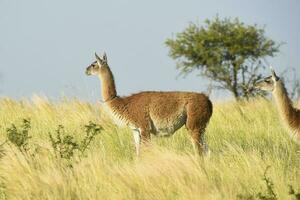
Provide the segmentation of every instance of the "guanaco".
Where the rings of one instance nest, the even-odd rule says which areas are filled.
[[[140,148],[141,144],[147,144],[150,140],[150,135],[153,134],[159,136],[169,136],[184,125],[185,125],[191,137],[195,151],[201,155],[203,155],[209,151],[204,136],[205,130],[213,112],[213,106],[210,100],[205,94],[192,92],[183,92],[175,91],[169,92],[147,91],[134,94],[129,96],[123,97],[118,96],[117,93],[113,74],[108,64],[107,57],[105,52],[101,59],[95,52],[96,61],[86,68],[86,75],[97,75],[101,82],[101,87],[103,103],[116,122],[120,122],[124,125],[129,126],[133,131],[133,133],[137,155],[140,155]]]
[[[262,90],[267,91],[271,91],[277,106],[278,110],[283,121],[288,128],[289,130],[290,135],[295,141],[299,143],[300,141],[300,111],[297,109],[293,107],[293,104],[288,95],[288,93],[283,82],[276,74],[273,68],[271,66],[271,76],[269,76],[258,82],[255,87]]]

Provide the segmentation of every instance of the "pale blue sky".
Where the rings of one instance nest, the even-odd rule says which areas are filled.
[[[18,98],[25,96],[29,98],[33,94],[45,95],[54,98],[64,95],[77,97],[94,101],[100,98],[100,84],[96,77],[87,77],[84,73],[85,69],[94,59],[94,52],[107,52],[109,63],[115,76],[118,92],[121,96],[144,90],[173,90],[206,91],[207,82],[202,78],[191,75],[184,78],[176,78],[178,72],[175,68],[175,61],[168,57],[168,50],[164,44],[165,40],[186,27],[188,23],[197,21],[201,24],[204,19],[214,17],[217,13],[221,17],[238,17],[243,21],[250,24],[266,25],[266,34],[277,41],[286,43],[281,49],[281,53],[274,59],[267,59],[280,72],[285,67],[295,67],[300,75],[297,57],[300,57],[300,0],[253,0],[249,1],[233,0],[153,0],[149,1],[135,0],[106,1],[98,0],[88,0],[84,1],[72,0],[0,0],[0,72],[1,76],[0,87],[0,95]],[[213,98],[222,99],[224,93],[214,92]]]

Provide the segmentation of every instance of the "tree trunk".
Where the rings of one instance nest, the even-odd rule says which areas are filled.
[[[238,88],[237,77],[237,69],[235,65],[233,63],[233,79],[232,88],[232,92],[234,96],[234,97],[238,102],[239,98]]]
[[[237,91],[233,89],[231,90],[233,91],[231,91],[236,101],[237,101],[241,98],[240,97]]]

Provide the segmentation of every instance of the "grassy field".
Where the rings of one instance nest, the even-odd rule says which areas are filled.
[[[27,149],[20,150],[9,141],[1,146],[2,155],[0,161],[0,199],[135,199],[236,199],[297,199],[289,193],[291,184],[295,191],[300,193],[300,145],[292,142],[280,122],[279,117],[273,103],[266,100],[260,99],[254,101],[237,103],[231,102],[214,104],[214,113],[206,133],[206,139],[211,151],[211,156],[200,159],[194,156],[193,149],[186,130],[183,128],[170,138],[160,138],[152,137],[152,146],[148,149],[144,150],[138,159],[135,155],[134,145],[130,129],[116,127],[101,110],[101,105],[90,104],[74,100],[62,100],[58,102],[51,102],[35,96],[30,100],[16,101],[4,98],[0,99],[0,143],[7,140],[7,130],[15,123],[16,129],[21,130],[22,119],[30,119],[31,124]],[[95,137],[83,155],[76,151],[71,158],[62,158],[58,156],[49,138],[49,133],[55,136],[59,125],[64,126],[64,134],[73,135],[75,141],[82,141],[86,133],[84,127],[90,120],[104,127],[101,133]]]

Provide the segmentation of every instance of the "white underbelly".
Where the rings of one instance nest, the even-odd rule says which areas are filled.
[[[180,128],[186,123],[186,115],[187,114],[183,113],[175,116],[163,119],[157,119],[153,118],[152,120],[152,124],[151,131],[152,133],[158,136],[168,136],[172,135]]]

